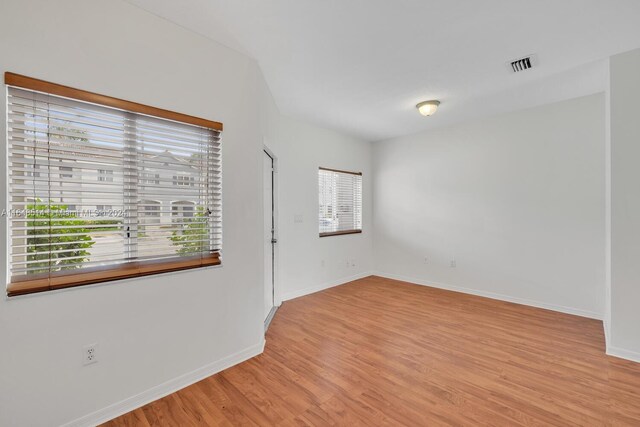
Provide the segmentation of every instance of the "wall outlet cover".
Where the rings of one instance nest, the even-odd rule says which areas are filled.
[[[93,343],[95,344],[90,344],[83,347],[83,365],[87,365],[99,362],[98,361],[98,343]]]

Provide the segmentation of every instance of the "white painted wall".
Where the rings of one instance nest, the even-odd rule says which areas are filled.
[[[224,225],[223,266],[8,299],[0,297],[0,425],[58,425],[79,419],[83,423],[92,423],[182,385],[260,352],[263,344],[262,146],[265,140],[279,158],[279,294],[288,298],[344,282],[371,269],[371,149],[368,143],[280,116],[254,60],[121,1],[73,0],[11,0],[0,3],[0,72],[8,71],[223,122]],[[317,166],[361,170],[364,174],[364,234],[319,240],[317,218]],[[85,367],[80,363],[83,345],[99,342],[99,363]],[[0,251],[0,277],[7,278],[5,246]],[[7,186],[0,186],[0,210],[6,208]],[[1,217],[0,240],[6,241],[6,219]],[[6,156],[0,156],[0,176],[6,177]],[[0,119],[0,134],[5,135],[5,121]],[[0,118],[5,116],[5,104],[0,102]],[[303,223],[294,223],[294,215],[302,215]],[[356,261],[356,266],[346,267],[346,259]],[[1,85],[0,96],[6,95]]]
[[[258,124],[259,71],[256,62],[124,2],[88,0],[24,1],[3,1],[0,6],[0,71],[11,71],[71,86],[224,122],[224,244],[223,267],[124,281],[6,300],[0,295],[0,426],[52,426],[68,422],[243,351],[245,356],[260,352],[263,340],[262,296],[262,140]],[[100,362],[83,368],[81,361],[82,346],[99,342]],[[6,251],[3,246],[0,256],[0,277],[6,278]],[[7,158],[1,155],[0,175],[5,183]],[[0,208],[5,209],[6,185],[1,185]],[[6,220],[2,218],[1,241],[6,242]],[[0,103],[0,117],[5,117],[5,102]],[[5,120],[0,120],[0,134],[5,135]],[[5,97],[4,85],[0,86],[0,96]]]
[[[611,57],[610,62],[610,109],[611,145],[611,258],[610,319],[608,343],[608,353],[640,362],[640,312],[637,305],[640,300],[640,167],[638,161],[640,157],[640,121],[638,115],[638,101],[640,97],[640,49]]]
[[[379,143],[374,144],[374,249],[376,270],[382,275],[600,318],[604,311],[605,209],[605,100],[603,93],[575,99]],[[451,269],[450,262],[455,259],[457,267]]]
[[[265,143],[277,157],[278,228],[276,297],[280,301],[302,296],[370,274],[373,248],[371,147],[371,143],[280,115],[265,84],[262,106]],[[352,171],[363,172],[363,234],[358,234],[320,238],[318,219],[318,170],[320,166]],[[301,217],[303,222],[295,222],[296,216]]]

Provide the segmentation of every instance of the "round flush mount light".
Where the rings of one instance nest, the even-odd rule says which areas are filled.
[[[417,105],[416,107],[422,116],[430,116],[434,114],[438,108],[439,104],[440,106],[440,101],[436,100],[428,100],[430,101],[425,101],[418,104]]]

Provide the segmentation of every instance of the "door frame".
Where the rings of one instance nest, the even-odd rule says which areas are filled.
[[[280,245],[279,232],[280,227],[279,218],[279,190],[278,180],[279,174],[279,164],[277,155],[274,152],[269,146],[266,138],[264,138],[263,145],[263,151],[269,155],[273,160],[273,181],[272,185],[273,201],[273,222],[274,230],[273,237],[279,242],[272,245],[273,255],[273,303],[276,308],[282,304],[282,300],[279,285],[279,249]]]

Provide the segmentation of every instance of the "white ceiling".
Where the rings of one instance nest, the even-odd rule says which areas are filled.
[[[373,141],[390,138],[456,122],[593,93],[604,89],[606,82],[606,58],[613,54],[640,47],[640,0],[277,0],[126,0],[131,3],[257,59],[276,102],[281,112]],[[511,74],[504,63],[530,53],[538,54],[540,67],[518,74]],[[442,103],[437,115],[426,118],[418,115],[414,104],[426,99],[439,99]]]

